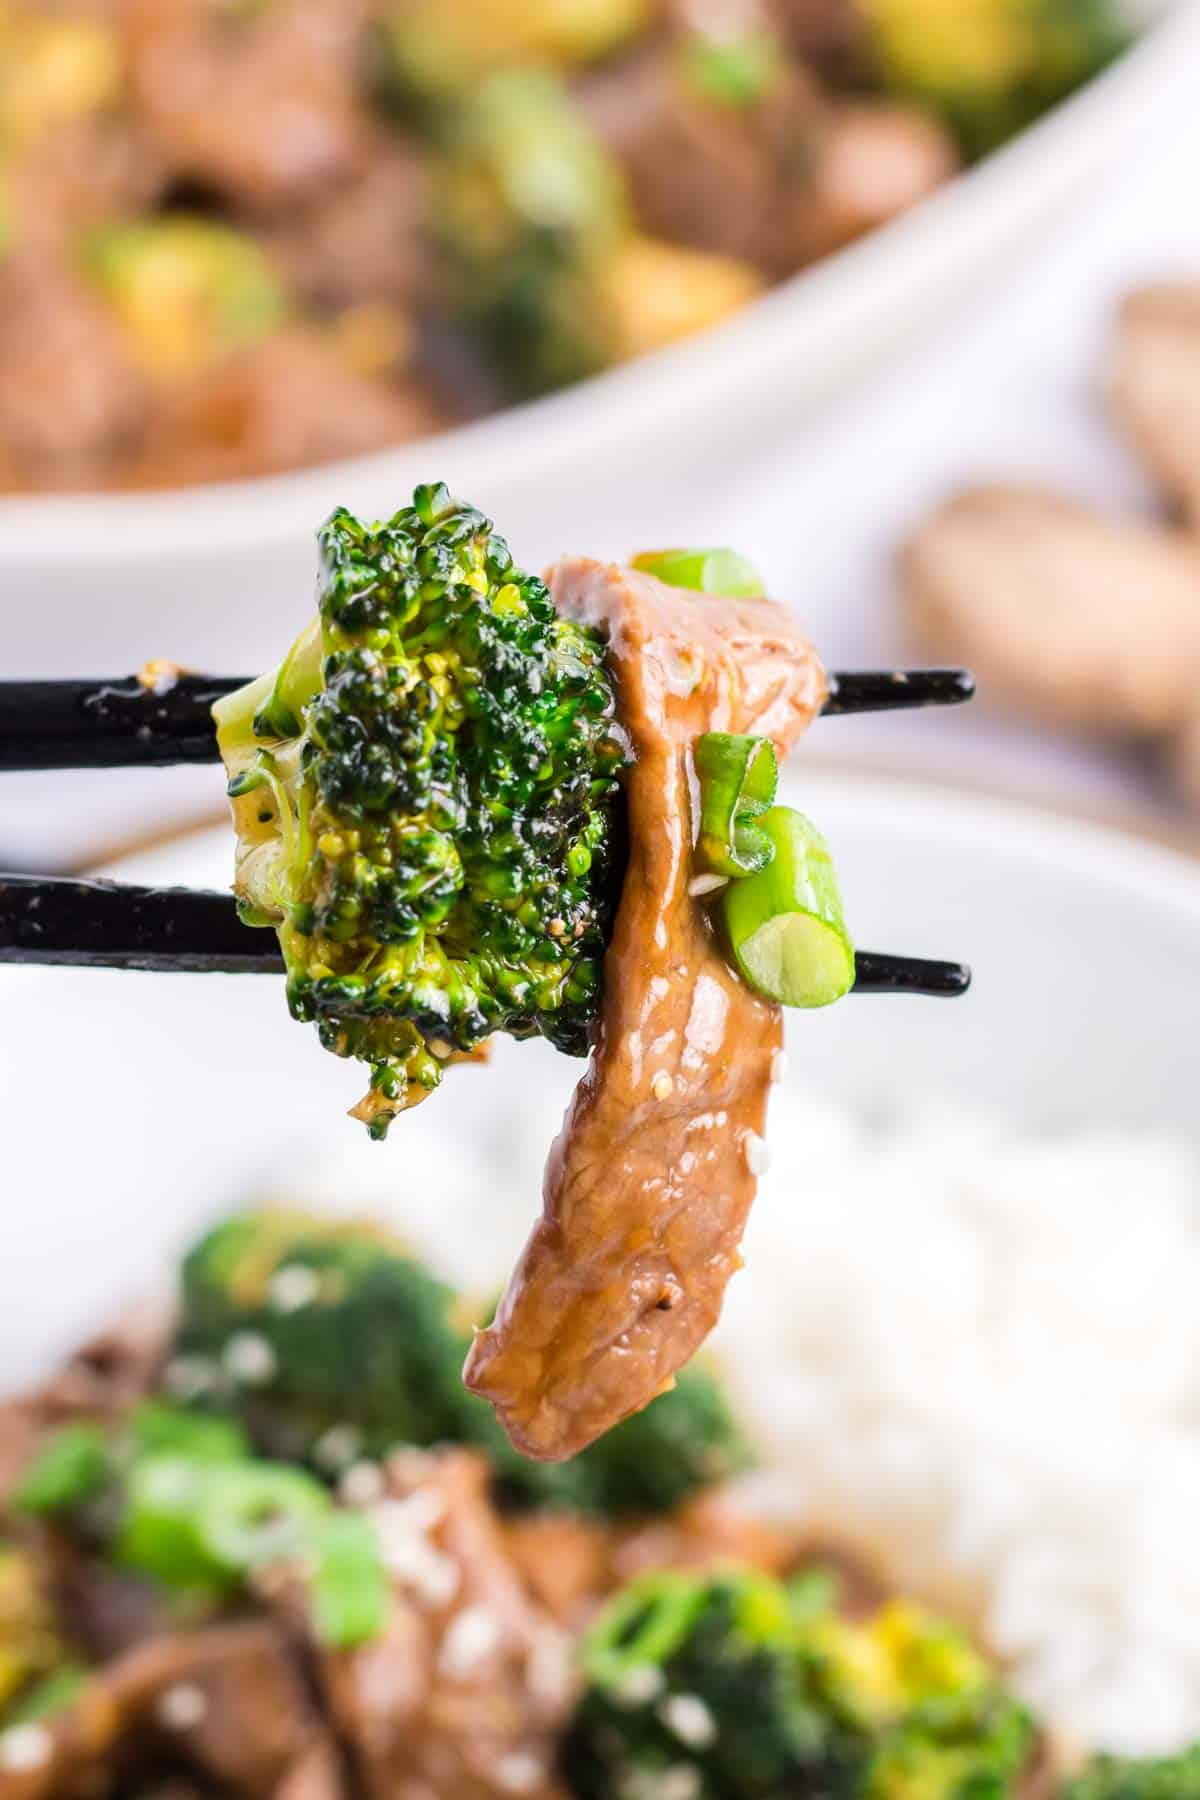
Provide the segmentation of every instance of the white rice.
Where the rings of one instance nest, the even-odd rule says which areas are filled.
[[[720,1340],[751,1416],[774,1454],[766,1496],[785,1511],[830,1523],[880,1550],[897,1580],[967,1616],[1012,1668],[1017,1687],[1066,1736],[1083,1744],[1144,1753],[1177,1746],[1200,1733],[1200,1161],[1170,1141],[1099,1131],[1055,1141],[1022,1138],[983,1117],[929,1108],[884,1131],[791,1091],[777,1098],[770,1135],[774,1158],[748,1230],[745,1274],[732,1284]]]

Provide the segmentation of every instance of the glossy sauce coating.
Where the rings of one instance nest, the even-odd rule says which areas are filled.
[[[753,1164],[764,1127],[772,1058],[781,1041],[781,1010],[755,996],[728,968],[701,902],[689,893],[693,836],[691,746],[708,729],[770,735],[782,756],[810,721],[826,694],[824,671],[788,610],[769,601],[720,599],[669,588],[647,574],[573,557],[551,570],[551,593],[561,613],[607,628],[621,719],[635,758],[628,780],[629,863],[605,970],[605,994],[594,1054],[551,1152],[545,1176],[543,1213],[524,1250],[493,1325],[476,1338],[464,1372],[468,1387],[492,1401],[514,1445],[531,1458],[554,1461],[572,1456],[665,1389],[717,1322],[756,1186]]]

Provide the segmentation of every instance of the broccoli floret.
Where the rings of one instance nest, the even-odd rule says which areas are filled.
[[[684,1791],[695,1800],[762,1800],[785,1793],[835,1796],[848,1792],[849,1748],[837,1723],[806,1693],[796,1630],[785,1588],[763,1575],[738,1570],[705,1575],[659,1571],[636,1580],[609,1603],[591,1629],[582,1650],[585,1690],[564,1747],[563,1769],[572,1791],[584,1800],[647,1800],[660,1791]]]
[[[490,0],[411,0],[384,13],[377,30],[377,57],[384,92],[406,110],[413,105],[438,107],[463,94],[497,68],[534,62],[571,70],[609,55],[640,34],[653,19],[653,0]]]
[[[437,486],[417,489],[413,504],[383,524],[366,524],[339,508],[320,531],[319,617],[280,668],[214,708],[239,838],[238,890],[248,922],[276,925],[287,966],[289,1003],[295,1018],[316,1021],[324,1047],[371,1065],[371,1091],[356,1113],[381,1138],[394,1115],[438,1086],[444,1061],[472,1052],[491,1032],[544,1036],[561,1049],[584,1055],[599,999],[601,960],[611,918],[614,818],[623,753],[613,730],[613,691],[600,632],[557,617],[543,581],[518,569],[488,520]]]
[[[328,1443],[350,1445],[349,1455],[379,1455],[401,1444],[426,1446],[455,1435],[462,1394],[460,1373],[467,1343],[451,1321],[453,1295],[381,1228],[354,1221],[323,1220],[300,1212],[267,1209],[238,1215],[215,1228],[186,1255],[182,1269],[182,1315],[170,1373],[217,1396],[217,1403],[236,1408],[260,1450],[272,1455],[329,1465]]]
[[[214,219],[177,214],[105,225],[86,234],[82,251],[83,268],[122,324],[137,361],[155,376],[173,377],[204,371],[235,351],[251,347],[279,329],[288,314],[285,291],[260,247],[245,233]]]
[[[581,1800],[641,1800],[675,1783],[696,1800],[763,1800],[783,1794],[851,1800],[999,1800],[1015,1791],[1032,1749],[1033,1729],[1023,1710],[1004,1693],[990,1667],[953,1630],[899,1602],[863,1624],[844,1620],[835,1611],[836,1586],[795,1595],[766,1575],[735,1570],[706,1574],[660,1571],[637,1580],[610,1602],[588,1634],[582,1655],[585,1690],[566,1742],[563,1772]]]
[[[1084,1770],[1061,1788],[1061,1800],[1200,1800],[1200,1744],[1196,1744],[1175,1755],[1158,1758],[1128,1759],[1110,1755],[1099,1755],[1091,1759]]]
[[[565,88],[544,70],[511,70],[492,75],[456,109],[432,163],[432,225],[440,251],[447,307],[479,345],[487,361],[514,394],[538,393],[575,381],[610,364],[616,352],[613,324],[602,292],[603,276],[628,231],[626,196],[619,168]]]
[[[12,1544],[0,1543],[0,1721],[8,1723],[11,1711],[64,1661],[65,1654],[44,1577],[37,1561],[31,1552]]]
[[[746,1463],[747,1453],[718,1380],[702,1366],[683,1371],[675,1388],[584,1453],[561,1466],[530,1463],[514,1452],[488,1404],[463,1389],[460,1372],[470,1341],[453,1294],[379,1227],[272,1209],[242,1214],[216,1227],[188,1254],[183,1264],[181,1321],[168,1377],[186,1396],[237,1411],[262,1452],[309,1463],[328,1476],[359,1456],[380,1457],[396,1447],[460,1443],[484,1450],[495,1469],[500,1497],[517,1506],[566,1506],[611,1518],[664,1512]]]
[[[885,87],[939,113],[956,132],[967,154],[980,156],[1015,134],[1103,68],[1125,45],[1128,37],[1112,0],[954,0],[932,8],[922,0],[857,0],[867,27],[869,49]]]

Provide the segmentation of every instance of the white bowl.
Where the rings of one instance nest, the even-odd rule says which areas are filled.
[[[745,456],[908,333],[932,330],[953,298],[986,279],[1005,255],[1120,158],[1164,94],[1200,65],[1200,8],[1189,0],[1129,0],[1130,11],[1154,20],[1142,41],[1112,69],[1017,140],[896,223],[785,284],[717,331],[542,401],[398,450],[280,478],[161,494],[45,497],[0,502],[0,591],[5,603],[5,673],[30,675],[123,670],[149,655],[166,653],[193,666],[266,666],[302,619],[312,576],[312,529],[336,501],[377,516],[393,509],[417,481],[441,477],[500,519],[530,565],[583,542],[596,554],[622,554],[639,535],[655,542],[662,531],[663,481],[698,500],[734,487]],[[598,541],[596,521],[609,517],[620,542]]]
[[[581,1066],[539,1044],[502,1044],[490,1070],[461,1069],[380,1147],[342,1114],[362,1090],[358,1068],[336,1062],[287,1016],[280,982],[263,977],[174,977],[71,970],[0,969],[0,1089],[4,1111],[3,1201],[0,1205],[0,1389],[26,1378],[122,1297],[152,1284],[202,1221],[253,1195],[294,1195],[383,1211],[460,1278],[484,1289],[497,1280],[539,1205],[530,1147],[547,1146]],[[1195,1096],[1196,995],[1200,992],[1200,865],[1124,835],[945,790],[799,767],[791,793],[825,827],[842,873],[849,916],[862,946],[971,960],[976,984],[960,1002],[855,996],[830,1012],[789,1016],[790,1077],[773,1104],[783,1110],[812,1088],[873,1108],[942,1096],[992,1108],[1034,1127],[1087,1121],[1200,1135]],[[229,876],[230,835],[215,828],[143,856],[119,873],[160,882],[223,885]],[[480,1145],[491,1178],[479,1181]]]

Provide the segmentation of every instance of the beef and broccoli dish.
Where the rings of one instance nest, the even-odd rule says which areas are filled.
[[[0,7],[0,491],[178,485],[266,473],[371,451],[577,379],[717,322],[774,282],[905,210],[1088,78],[1122,46],[1112,0],[763,0],[763,6],[685,8],[664,0],[4,0]]]
[[[775,802],[779,762],[825,701],[827,676],[786,606],[767,600],[753,566],[732,552],[647,551],[627,567],[567,556],[542,580],[521,570],[487,518],[431,485],[386,523],[367,524],[338,509],[320,532],[319,616],[274,670],[214,706],[237,830],[236,888],[245,921],[278,930],[292,1014],[315,1022],[325,1047],[370,1065],[369,1092],[354,1110],[374,1137],[439,1086],[450,1063],[480,1056],[493,1033],[542,1037],[589,1062],[546,1168],[543,1211],[491,1325],[470,1344],[465,1380],[494,1405],[514,1445],[527,1456],[561,1462],[661,1394],[715,1326],[765,1159],[766,1101],[782,1065],[782,1005],[827,1006],[854,986],[856,964],[826,844],[805,816]]]
[[[1028,1800],[1062,1791],[1072,1800],[1199,1791],[1168,1764],[1128,1765],[1105,1758],[1067,1776],[1047,1735],[968,1636],[844,1551],[754,1512],[730,1480],[753,1456],[716,1370],[697,1370],[594,1448],[553,1470],[520,1461],[456,1378],[472,1310],[381,1226],[268,1205],[219,1222],[185,1255],[171,1302],[127,1314],[36,1392],[0,1405],[0,1795],[11,1800],[425,1800],[805,1800]]]

